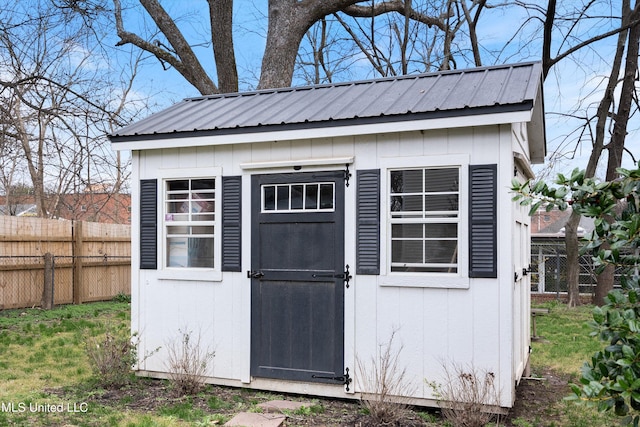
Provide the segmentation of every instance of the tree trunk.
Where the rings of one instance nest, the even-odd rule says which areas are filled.
[[[568,301],[568,306],[573,307],[581,305],[581,302],[579,294],[579,248],[577,231],[581,216],[580,214],[573,211],[571,214],[569,219],[565,225],[565,245],[567,261],[567,279]]]
[[[612,136],[608,145],[608,158],[606,176],[606,181],[612,181],[618,178],[617,170],[621,165],[631,108],[635,92],[634,88],[638,67],[638,58],[640,42],[640,25],[635,24],[628,30],[628,41],[623,82],[617,113],[613,117],[614,123]],[[607,265],[602,273],[598,275],[596,291],[594,297],[594,304],[599,305],[605,304],[605,299],[608,293],[613,289],[615,282],[615,266]],[[629,21],[637,20],[638,10],[632,12],[623,10],[623,16],[628,16]],[[608,215],[605,219],[610,222],[614,221],[616,217]],[[602,250],[608,249],[608,245],[603,245]]]
[[[262,62],[260,80],[258,89],[287,87],[291,85],[298,49],[303,36],[314,22],[305,16],[306,8],[297,2],[293,4],[287,0],[271,0],[269,4],[267,36],[265,50]]]
[[[607,265],[604,270],[597,277],[597,283],[594,294],[593,299],[593,303],[598,306],[601,306],[605,304],[606,297],[609,292],[613,289],[615,268],[613,265]],[[607,249],[609,245],[603,245],[601,249]]]
[[[614,123],[613,132],[609,143],[607,147],[608,151],[608,160],[606,176],[606,180],[611,181],[618,177],[617,170],[621,165],[627,131],[628,122],[635,93],[635,87],[636,77],[638,70],[638,59],[640,40],[640,25],[637,24],[629,28],[628,37],[628,43],[622,89],[620,96],[618,111],[614,116]],[[636,11],[630,15],[629,20],[632,21],[638,18],[639,13]]]
[[[233,0],[208,0],[209,7],[211,31],[213,50],[218,78],[218,90],[223,93],[238,92],[238,78],[232,31],[233,29]]]
[[[599,103],[596,115],[597,120],[593,145],[585,171],[585,178],[590,178],[594,176],[604,147],[605,132],[610,110],[613,100],[614,91],[617,85],[625,49],[628,30],[623,30],[618,33],[617,44],[606,88],[603,96]],[[565,229],[565,237],[567,257],[569,305],[576,305],[579,300],[579,274],[579,253],[572,248],[578,248],[577,228],[580,215],[573,212]],[[548,0],[547,13],[544,25],[543,68],[545,78],[553,64],[557,63],[557,59],[550,59],[550,52],[552,40],[552,29],[554,28],[556,0]],[[629,0],[622,0],[621,11],[623,17],[627,17],[622,24],[626,25],[629,14]]]

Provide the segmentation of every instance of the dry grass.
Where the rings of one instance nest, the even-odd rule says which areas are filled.
[[[366,362],[356,356],[356,363],[358,374],[358,379],[361,389],[361,404],[375,425],[386,426],[400,425],[411,402],[399,396],[411,396],[416,386],[407,378],[406,369],[399,364],[399,356],[404,346],[393,346],[397,330],[394,330],[388,340],[379,346],[377,354]]]
[[[457,364],[442,363],[445,380],[445,384],[431,384],[438,397],[444,419],[453,427],[482,427],[497,419],[499,415],[491,411],[491,408],[500,409],[500,391],[497,387],[495,373],[487,370],[479,369],[472,365],[465,366]]]
[[[216,353],[208,347],[204,348],[201,344],[201,333],[194,336],[191,331],[179,330],[179,338],[167,344],[168,360],[166,365],[170,380],[175,391],[179,395],[193,395],[198,393],[202,389],[205,384],[207,374],[207,370]]]
[[[104,334],[97,337],[87,336],[85,343],[85,347],[89,361],[95,376],[98,380],[99,384],[106,388],[119,388],[129,383],[133,377],[132,368],[136,361],[137,355],[138,336],[130,336],[127,328],[107,327]]]

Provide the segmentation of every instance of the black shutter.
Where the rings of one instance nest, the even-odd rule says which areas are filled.
[[[241,176],[222,177],[222,271],[241,271]]]
[[[158,204],[157,199],[157,179],[140,180],[140,269],[157,269],[157,208]]]
[[[380,275],[380,170],[358,170],[356,180],[357,189],[356,224],[356,273],[366,275]]]
[[[469,170],[469,260],[469,277],[484,278],[497,278],[497,208],[496,203],[497,181],[497,164],[489,165],[470,165]]]

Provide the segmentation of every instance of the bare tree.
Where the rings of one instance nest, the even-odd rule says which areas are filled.
[[[476,25],[484,6],[484,2],[457,0],[438,2],[419,0],[406,0],[394,4],[396,13],[389,13],[390,6],[382,8],[373,1],[368,6],[356,5],[334,15],[354,44],[364,56],[373,70],[380,76],[389,76],[456,68],[458,62],[462,60],[466,64],[482,65],[480,46],[476,32]],[[473,57],[467,57],[470,48]],[[455,43],[458,37],[461,43]]]
[[[606,86],[594,117],[585,120],[585,126],[589,127],[595,121],[595,129],[584,133],[592,135],[590,156],[585,170],[585,177],[594,177],[604,149],[608,151],[607,180],[615,179],[615,168],[620,167],[629,118],[634,99],[637,95],[634,84],[638,69],[638,39],[640,35],[640,3],[631,8],[630,0],[622,0],[618,24],[591,37],[577,37],[573,32],[581,20],[602,19],[602,15],[592,12],[594,2],[589,2],[582,9],[560,14],[557,9],[556,0],[549,0],[544,16],[543,68],[546,77],[553,67],[561,61],[569,60],[573,54],[585,49],[590,49],[593,44],[607,37],[617,36],[617,43],[613,57],[610,61],[611,66]],[[579,256],[578,233],[579,214],[573,212],[565,226],[565,240],[567,256],[567,276],[570,306],[579,305]],[[593,303],[603,304],[605,296],[613,286],[613,271],[610,267],[599,277]],[[553,55],[551,49],[559,35],[564,34],[559,42],[563,49]],[[616,89],[619,85],[624,62],[624,72],[621,94],[616,95]],[[564,33],[556,31],[560,21],[568,24]],[[609,136],[606,130],[612,127],[613,131]],[[616,20],[613,16],[609,20]]]
[[[77,15],[49,2],[35,0],[27,2],[4,4],[0,16],[0,50],[3,60],[0,64],[0,113],[3,118],[1,139],[4,147],[10,147],[20,154],[13,171],[21,169],[23,164],[32,185],[37,213],[41,217],[59,216],[63,194],[83,192],[98,186],[111,192],[121,190],[128,174],[126,163],[114,154],[105,135],[109,129],[109,124],[120,126],[126,122],[122,119],[128,112],[119,98],[128,96],[127,86],[117,90],[103,61],[102,47],[95,42],[95,28],[73,20]],[[3,164],[3,177],[14,173]]]
[[[485,2],[472,1],[460,6],[461,0],[449,0],[443,3],[412,0],[359,1],[355,0],[308,0],[303,2],[292,0],[270,0],[268,4],[266,44],[260,68],[258,88],[286,87],[292,84],[301,45],[306,36],[308,52],[306,62],[314,67],[311,72],[303,71],[303,81],[333,80],[331,65],[342,68],[336,59],[327,60],[330,42],[327,31],[334,21],[341,24],[343,36],[335,36],[335,42],[343,45],[339,48],[331,48],[336,52],[354,52],[354,47],[366,55],[368,60],[381,76],[412,72],[410,56],[422,57],[424,63],[424,49],[417,49],[418,43],[422,43],[419,28],[437,28],[437,37],[442,43],[437,62],[437,69],[455,68],[454,36],[470,18],[468,32],[472,41],[477,40],[475,26]],[[140,0],[146,15],[154,24],[156,30],[143,34],[126,28],[125,10],[120,0],[113,0],[115,24],[120,46],[131,44],[151,54],[164,64],[175,69],[202,94],[236,91],[238,87],[237,65],[233,54],[232,21],[232,0],[216,2],[209,0],[210,41],[212,46],[217,78],[203,66],[204,61],[196,56],[193,49],[194,41],[190,43],[174,17],[156,0]],[[382,31],[388,31],[384,37],[389,41],[383,49],[377,41]],[[477,43],[473,49],[476,63],[480,63]],[[376,17],[389,17],[380,25],[376,24]],[[353,46],[345,49],[344,44],[349,39]],[[430,59],[427,68],[432,67]],[[309,61],[310,54],[315,60]],[[353,56],[347,55],[347,61]]]

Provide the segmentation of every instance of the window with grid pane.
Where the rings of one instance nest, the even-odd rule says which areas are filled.
[[[211,178],[203,179],[181,179],[165,181],[165,206],[166,266],[182,268],[214,268],[214,248],[215,196],[215,179]]]
[[[391,272],[458,273],[458,239],[460,214],[459,209],[460,185],[460,171],[458,167],[391,170],[389,178],[390,187],[389,214],[391,242]]]

